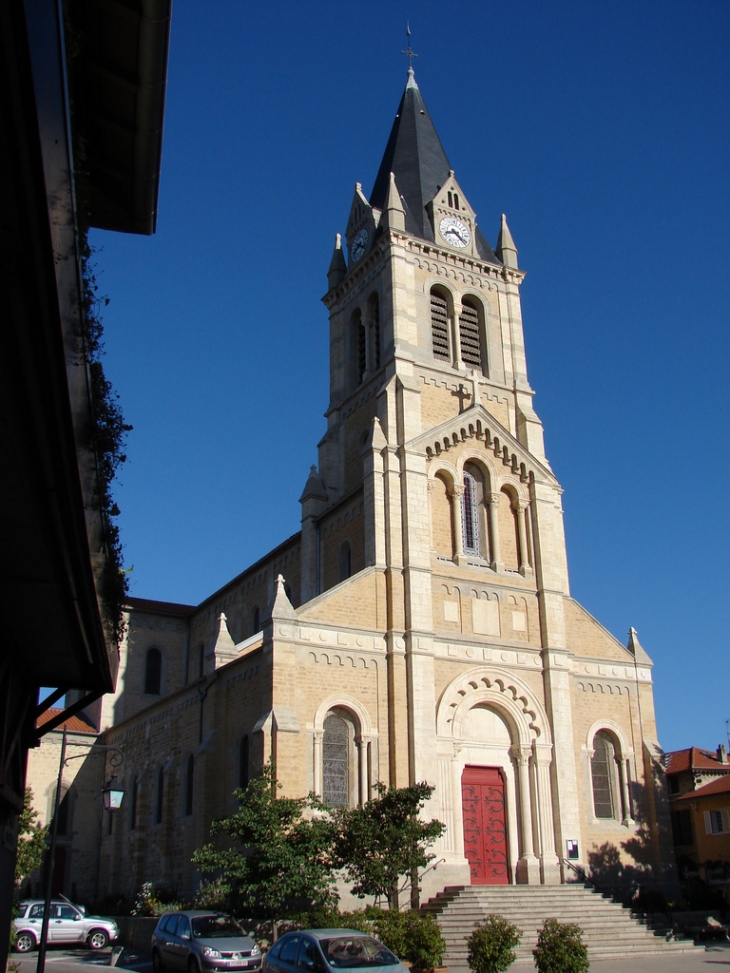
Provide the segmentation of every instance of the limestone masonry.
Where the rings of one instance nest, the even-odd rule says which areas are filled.
[[[195,608],[130,598],[118,686],[96,715],[106,743],[125,748],[126,806],[101,836],[100,894],[131,894],[145,881],[163,881],[188,898],[200,879],[189,862],[194,849],[206,840],[211,820],[235,809],[233,793],[273,755],[285,795],[300,796],[312,790],[336,806],[365,801],[378,781],[399,786],[423,779],[436,787],[427,813],[446,823],[433,868],[422,877],[424,898],[451,884],[558,883],[576,878],[565,859],[587,870],[597,850],[611,846],[630,863],[629,846],[658,883],[675,880],[653,703],[652,663],[632,632],[625,647],[570,596],[560,485],[549,464],[527,374],[516,247],[504,216],[494,251],[477,225],[475,212],[452,171],[411,71],[370,198],[356,185],[343,244],[338,235],[324,299],[330,317],[330,395],[326,430],[301,498],[301,531]]]

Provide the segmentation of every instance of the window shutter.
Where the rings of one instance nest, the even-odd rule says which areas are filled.
[[[706,833],[708,834],[712,834],[712,826],[711,815],[709,811],[703,811],[704,817]]]
[[[726,833],[730,832],[730,808],[723,808],[722,811],[723,831]]]
[[[432,350],[434,357],[450,361],[448,311],[447,302],[439,296],[432,294],[431,299]]]

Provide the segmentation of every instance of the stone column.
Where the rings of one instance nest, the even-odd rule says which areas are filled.
[[[623,826],[631,827],[635,824],[631,814],[630,794],[628,778],[629,770],[628,761],[621,758],[617,758],[620,785],[621,789],[623,809]]]
[[[529,562],[527,538],[527,527],[526,512],[529,505],[527,501],[521,499],[517,501],[517,513],[519,544],[520,548],[519,553],[519,570],[522,575],[532,574],[532,569]]]
[[[534,743],[537,781],[538,822],[540,837],[540,865],[542,882],[547,885],[560,884],[561,879],[560,864],[555,847],[555,839],[552,806],[552,793],[550,775],[550,766],[552,762],[552,747],[548,745],[539,745]]]
[[[464,366],[461,357],[459,319],[461,311],[461,304],[455,302],[453,310],[453,315],[450,321],[450,327],[453,345],[453,353],[452,357],[454,367],[459,369]]]
[[[540,870],[538,861],[534,853],[533,822],[530,780],[530,765],[531,749],[527,746],[518,746],[513,748],[513,755],[517,761],[519,781],[519,816],[522,850],[522,854],[517,865],[517,876],[519,884],[540,884]]]
[[[464,555],[463,544],[462,519],[462,498],[464,491],[463,485],[457,484],[449,491],[449,496],[451,501],[452,515],[452,525],[454,540],[454,555],[456,560]]]
[[[498,508],[502,495],[500,492],[490,494],[488,504],[489,527],[491,547],[491,567],[496,571],[503,571],[503,566],[500,555],[498,513]]]
[[[365,804],[368,798],[367,740],[365,737],[361,736],[355,739],[358,755],[358,798],[360,804]]]
[[[323,730],[315,730],[313,736],[313,789],[316,796],[321,799],[323,796]]]

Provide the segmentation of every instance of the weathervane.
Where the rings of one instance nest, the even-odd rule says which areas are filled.
[[[410,42],[410,38],[411,34],[409,22],[407,22],[407,30],[408,46],[406,50],[400,51],[407,56],[409,60],[409,74],[413,74],[413,66],[412,62],[414,57],[418,57],[418,55],[412,50]]]

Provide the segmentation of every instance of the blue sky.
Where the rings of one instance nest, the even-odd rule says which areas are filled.
[[[132,595],[196,604],[300,527],[299,497],[322,434],[328,393],[328,320],[322,300],[335,232],[344,232],[355,181],[370,192],[406,78],[405,23],[410,19],[417,82],[458,179],[492,245],[505,211],[527,276],[522,291],[529,374],[552,468],[562,483],[572,594],[623,642],[631,625],[654,660],[659,738],[664,747],[718,746],[730,713],[727,674],[730,588],[729,537],[728,307],[730,7],[724,0],[497,4],[491,0],[333,2],[273,0],[264,5],[218,0],[204,4],[176,2],[173,12],[158,228],[151,239],[94,232],[100,290],[112,299],[105,312],[107,369],[133,428],[117,494]]]

